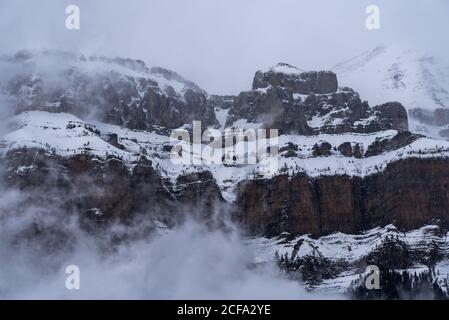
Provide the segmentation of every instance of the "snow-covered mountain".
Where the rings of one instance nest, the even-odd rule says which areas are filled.
[[[447,280],[447,228],[449,224],[447,186],[449,182],[449,142],[410,133],[407,112],[400,102],[409,94],[396,98],[381,96],[368,103],[370,92],[359,93],[351,88],[332,71],[304,71],[285,63],[255,72],[252,89],[234,96],[211,96],[173,71],[150,67],[138,60],[77,55],[58,52],[31,53],[24,51],[0,58],[0,104],[13,111],[0,138],[0,167],[5,191],[18,193],[10,205],[0,205],[0,218],[32,214],[32,219],[18,230],[2,232],[9,235],[5,245],[9,249],[21,243],[27,248],[29,241],[43,244],[44,251],[68,251],[72,233],[66,217],[77,217],[82,231],[97,236],[98,229],[104,231],[106,251],[134,238],[131,228],[117,234],[115,223],[148,225],[139,233],[143,238],[157,229],[170,230],[191,215],[205,225],[223,228],[228,218],[245,231],[248,246],[256,251],[257,259],[249,264],[262,265],[278,259],[282,270],[304,277],[308,286],[333,292],[345,291],[364,274],[365,264],[383,264],[385,270],[401,269],[424,272],[426,267],[435,267],[442,275],[437,281]],[[229,139],[226,129],[277,128],[281,136],[274,138],[278,153],[273,168],[267,158],[251,164],[244,158],[252,155],[249,147],[243,155],[234,154],[234,148],[245,151],[245,138],[239,135],[231,145],[213,146],[222,162],[204,162],[210,150],[207,139],[200,142],[181,144],[191,162],[175,162],[171,159],[173,147],[180,142],[169,137],[172,130],[181,127],[190,135],[194,120],[201,120],[204,128],[216,128]],[[370,59],[360,57],[351,63],[354,76]],[[360,73],[355,88],[370,81],[365,73]],[[270,134],[256,142],[265,151]],[[436,104],[427,111],[444,110],[429,95],[428,99]],[[399,83],[379,90],[396,91]],[[447,293],[447,282],[442,285]]]
[[[212,110],[207,107],[206,93],[194,83],[185,79],[175,72],[158,67],[148,67],[143,61],[123,58],[110,58],[102,56],[87,56],[59,51],[20,51],[14,55],[0,57],[0,98],[15,106],[16,112],[35,110],[54,112],[68,112],[79,116],[90,117],[135,129],[148,129],[152,126],[162,126],[168,128],[177,128],[196,119],[208,124],[218,123]]]
[[[333,67],[333,71],[339,75],[339,85],[352,87],[373,104],[381,103],[385,101],[399,101],[405,106],[409,113],[411,131],[417,132],[436,138],[448,138],[449,118],[449,63],[440,58],[434,57],[418,51],[404,48],[398,45],[378,46],[371,51],[366,52]]]
[[[183,196],[174,194],[205,173],[215,198],[237,206],[240,215],[247,215],[252,229],[268,233],[283,231],[323,234],[336,231],[356,231],[382,223],[399,223],[399,227],[414,228],[443,212],[447,204],[442,194],[442,202],[436,204],[438,212],[426,210],[416,211],[416,221],[396,215],[411,211],[404,206],[400,211],[393,198],[391,216],[380,220],[378,203],[386,203],[382,197],[365,204],[366,195],[359,194],[360,186],[347,189],[348,210],[357,210],[355,221],[342,225],[333,221],[335,215],[347,216],[347,212],[334,205],[333,190],[326,197],[319,186],[300,193],[310,192],[309,214],[311,224],[308,226],[293,218],[299,212],[295,209],[297,198],[285,199],[283,205],[290,214],[290,221],[277,220],[278,208],[271,206],[254,207],[263,197],[269,203],[280,200],[256,187],[260,180],[271,179],[278,183],[277,177],[288,177],[288,184],[303,176],[313,185],[315,179],[346,179],[349,186],[359,179],[379,195],[387,191],[381,185],[371,184],[371,178],[388,175],[394,165],[426,159],[430,162],[449,158],[449,144],[445,141],[437,141],[410,133],[406,111],[400,103],[390,103],[386,97],[378,106],[364,101],[365,97],[350,88],[339,86],[336,74],[330,71],[304,71],[284,63],[255,73],[252,91],[242,92],[237,96],[212,97],[192,83],[174,72],[159,68],[148,68],[144,62],[130,59],[100,57],[50,51],[35,53],[23,51],[0,59],[0,66],[3,74],[0,89],[17,114],[12,120],[9,132],[0,139],[0,155],[9,161],[8,170],[20,180],[23,174],[39,170],[35,163],[34,150],[38,150],[46,157],[77,162],[79,154],[88,156],[81,161],[100,163],[114,157],[125,167],[132,171],[137,162],[149,168],[147,161],[151,162],[157,182],[168,198]],[[205,144],[199,149],[186,147],[189,159],[195,159],[195,166],[190,163],[174,164],[170,157],[173,144],[169,137],[171,130],[179,127],[190,128],[193,120],[202,120],[204,129],[211,127],[243,128],[248,127],[278,129],[281,136],[277,139],[279,152],[274,170],[261,174],[266,164],[263,159],[257,163],[247,163],[233,154],[234,146],[214,147],[223,163],[209,163],[203,159]],[[373,219],[365,217],[366,205],[373,206]],[[316,213],[329,215],[329,225],[323,224],[326,218],[315,219]],[[245,150],[244,139],[239,139],[235,147]],[[434,166],[427,168],[430,176],[439,174]],[[327,212],[316,201],[330,202]],[[428,177],[423,177],[421,189],[426,191]],[[102,197],[88,210],[101,207],[99,201],[106,202]],[[413,165],[402,170],[413,172],[419,170]],[[338,189],[339,180],[330,190]],[[250,200],[259,192],[261,198]],[[282,184],[278,188],[286,188],[287,184]],[[421,205],[428,206],[427,199]],[[361,207],[353,208],[355,202]],[[398,184],[407,182],[398,179]],[[267,141],[262,139],[259,146]]]

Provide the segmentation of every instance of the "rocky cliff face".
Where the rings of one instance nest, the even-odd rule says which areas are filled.
[[[36,110],[55,112],[68,112],[82,117],[93,116],[101,121],[134,129],[147,130],[157,126],[173,129],[196,120],[201,120],[207,125],[217,124],[213,110],[208,106],[206,93],[193,83],[186,80],[174,72],[160,68],[148,68],[143,61],[117,58],[113,59],[95,56],[89,57],[61,52],[46,51],[38,53],[23,51],[11,57],[6,57],[0,62],[20,71],[12,75],[7,83],[2,83],[3,94],[9,97],[10,103],[15,105],[17,112]]]
[[[305,72],[284,63],[255,74],[252,91],[233,96],[208,96],[204,91],[175,73],[161,68],[149,68],[141,61],[78,56],[46,52],[36,55],[22,52],[1,61],[9,66],[26,65],[24,72],[14,73],[10,80],[1,84],[2,95],[15,106],[16,116],[8,133],[0,142],[3,165],[8,188],[26,191],[29,203],[53,203],[59,207],[99,221],[128,220],[141,213],[172,226],[183,216],[181,207],[189,207],[200,216],[207,219],[219,211],[232,211],[234,217],[252,234],[278,235],[284,233],[321,235],[336,232],[355,233],[379,226],[393,224],[407,231],[432,222],[449,228],[449,143],[436,141],[409,132],[407,112],[399,102],[389,102],[372,107],[351,88],[339,88],[336,74],[327,71]],[[191,125],[191,120],[201,120],[204,127],[269,128],[280,129],[278,166],[275,172],[261,177],[258,173],[261,165],[230,163],[225,165],[197,164],[176,165],[170,161],[170,150],[175,143],[169,139],[170,129]]]
[[[296,68],[285,64],[280,64],[265,71],[258,71],[254,78],[252,91],[239,93],[229,111],[227,125],[231,126],[237,121],[244,119],[251,123],[262,123],[265,128],[279,128],[283,134],[293,133],[303,135],[314,135],[322,133],[337,134],[350,132],[361,133],[371,133],[389,129],[402,130],[408,130],[408,119],[406,109],[399,103],[388,103],[370,108],[367,102],[360,99],[359,95],[350,88],[338,88],[337,76],[332,72],[325,71],[315,72],[303,72]]]
[[[431,222],[449,228],[449,171],[447,167],[447,160],[441,159],[422,160],[416,159],[409,159],[390,164],[382,173],[374,174],[364,178],[344,176],[332,176],[312,178],[302,174],[291,177],[283,175],[267,180],[258,180],[241,183],[239,190],[237,215],[253,234],[277,235],[284,232],[296,234],[312,234],[316,236],[339,231],[352,234],[376,227],[392,224],[403,230],[413,230]]]
[[[23,148],[9,152],[2,163],[9,169],[1,176],[9,188],[19,190],[27,196],[20,200],[23,207],[51,207],[56,210],[79,215],[87,226],[101,226],[118,220],[125,223],[130,222],[138,216],[160,221],[171,227],[184,220],[184,212],[193,212],[194,216],[207,222],[216,212],[215,204],[223,200],[215,181],[208,172],[200,172],[195,174],[181,175],[173,182],[163,178],[159,172],[153,168],[151,160],[143,155],[130,164],[112,155],[105,158],[100,158],[86,153],[82,153],[67,157],[61,157],[55,154],[49,154],[40,149]]]
[[[270,86],[282,87],[290,89],[292,93],[308,95],[313,93],[318,94],[327,94],[337,92],[338,86],[337,77],[335,73],[328,71],[312,71],[306,72],[285,63],[280,63],[276,66],[265,71],[258,71],[255,75],[252,86],[253,90],[262,89],[266,88]]]

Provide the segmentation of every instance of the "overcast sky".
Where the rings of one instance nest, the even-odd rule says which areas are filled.
[[[142,59],[152,66],[156,65],[172,69],[197,83],[211,93],[235,93],[249,88],[255,71],[280,62],[286,62],[304,69],[318,69],[329,68],[335,64],[381,44],[396,43],[432,54],[446,55],[448,51],[449,1],[445,0],[262,0],[63,0],[0,0],[0,51],[10,53],[19,49],[33,49],[56,48],[90,53],[129,57]],[[81,12],[81,30],[71,32],[65,28],[65,7],[70,4],[79,5]],[[381,29],[373,31],[365,29],[366,7],[371,4],[379,5],[381,17]]]

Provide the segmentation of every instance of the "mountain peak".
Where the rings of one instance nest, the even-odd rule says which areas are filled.
[[[276,86],[288,88],[294,93],[303,94],[308,94],[312,93],[323,94],[336,92],[338,88],[338,84],[336,74],[330,71],[304,71],[286,63],[279,63],[275,66],[264,70],[260,70],[256,72],[253,82],[253,89],[264,88],[271,86]]]
[[[301,73],[306,72],[305,71],[287,63],[281,62],[277,64],[276,65],[264,70],[260,70],[262,71],[260,72],[269,73],[267,72],[288,74],[297,75]]]
[[[125,77],[137,79],[143,79],[157,83],[160,88],[164,90],[168,87],[172,87],[181,97],[187,89],[203,94],[206,92],[193,82],[184,78],[176,72],[156,66],[150,67],[142,60],[136,59],[117,57],[110,57],[102,55],[86,55],[78,53],[56,50],[46,50],[38,51],[22,50],[10,55],[4,55],[0,57],[1,68],[6,68],[14,74],[19,74],[35,75],[44,80],[52,79],[62,74],[74,72],[81,75],[92,76],[116,74],[120,77]]]

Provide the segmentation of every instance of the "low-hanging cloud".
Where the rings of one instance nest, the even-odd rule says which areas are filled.
[[[129,224],[118,223],[93,229],[85,228],[78,213],[64,210],[64,200],[50,194],[45,195],[52,202],[36,201],[39,197],[33,190],[21,190],[8,186],[3,179],[0,188],[0,299],[312,299],[337,297],[309,293],[300,282],[288,279],[273,261],[256,264],[255,250],[241,234],[238,228],[222,216],[216,217],[221,222],[217,224],[207,224],[192,217],[170,229],[154,221],[154,214],[150,213],[139,215]],[[71,265],[79,266],[80,272],[80,290],[68,290],[66,286],[66,268]],[[5,177],[6,165],[1,161],[0,173]]]
[[[87,233],[79,228],[76,218],[62,212],[48,208],[30,206],[25,209],[18,210],[26,194],[11,190],[2,190],[1,204],[0,246],[0,298],[5,299],[312,299],[329,297],[308,293],[300,283],[284,278],[274,262],[256,266],[253,249],[245,243],[235,228],[227,228],[226,232],[222,230],[212,230],[200,223],[190,220],[172,230],[163,229],[144,238],[107,248],[108,238],[113,233],[132,233],[143,227],[140,223],[136,226],[117,226],[94,235]],[[65,285],[68,275],[64,272],[69,264],[80,267],[80,290],[68,290]]]

